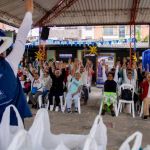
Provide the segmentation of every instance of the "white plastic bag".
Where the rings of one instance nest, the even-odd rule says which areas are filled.
[[[20,130],[16,135],[9,146],[7,150],[32,150],[33,149],[32,146],[31,138],[27,132],[28,131],[22,130]]]
[[[35,117],[35,119],[30,129],[29,128],[29,133],[31,137],[33,145],[33,149],[35,150],[39,150],[43,149],[44,150],[54,150],[60,144],[60,140],[68,149],[73,150],[78,150],[82,149],[86,140],[87,136],[88,135],[84,135],[66,134],[61,134],[57,135],[53,134],[52,133],[50,129],[50,124],[48,112],[46,109],[40,109],[37,113]],[[107,133],[106,128],[101,119],[98,124],[95,128],[96,132],[95,136],[95,140],[98,146],[102,146],[104,150],[106,149],[107,141]],[[95,122],[97,123],[96,120]]]
[[[69,150],[61,141],[61,145],[60,143],[55,150]]]
[[[50,142],[54,140],[50,138],[51,134],[50,131],[50,127],[48,111],[45,109],[43,108],[39,110],[38,111],[36,115],[33,123],[31,127],[28,132],[30,134],[32,142],[33,148],[33,150],[50,150],[55,148],[53,142]]]
[[[142,150],[150,150],[150,145],[148,145]]]
[[[24,129],[23,123],[19,113],[18,112],[18,111],[14,105],[9,105],[5,110],[3,114],[3,115],[0,126],[0,150],[6,150],[14,137],[15,137],[16,133],[22,129]],[[10,123],[10,109],[13,108],[14,112],[15,112],[18,123],[18,126],[11,126]]]
[[[61,134],[57,135],[52,134],[50,130],[50,124],[48,112],[46,109],[43,108],[39,110],[36,115],[33,123],[30,129],[29,128],[29,133],[31,137],[33,145],[33,149],[36,150],[42,150],[40,149],[47,150],[54,150],[60,143],[60,141],[64,143],[69,149],[73,149],[77,147],[82,145],[84,142],[86,138],[86,136],[84,135],[65,134]]]
[[[107,142],[107,131],[106,127],[103,122],[101,117],[98,115],[96,118],[92,127],[85,143],[83,150],[106,150]]]
[[[141,148],[142,142],[142,135],[143,137],[142,133],[137,131],[138,132],[136,132],[127,138],[124,143],[123,143],[119,149],[120,150],[139,150]],[[129,143],[134,140],[135,139],[132,149],[129,144]]]

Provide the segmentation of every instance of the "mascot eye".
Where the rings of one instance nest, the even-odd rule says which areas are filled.
[[[4,41],[2,40],[0,40],[0,47],[2,45]]]

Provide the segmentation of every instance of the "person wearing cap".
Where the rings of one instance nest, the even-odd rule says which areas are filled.
[[[10,54],[6,57],[4,57],[3,53],[9,48],[12,43],[11,43],[9,38],[1,37],[0,38],[1,42],[2,40],[0,47],[0,122],[4,111],[7,106],[11,104],[15,105],[19,112],[22,118],[23,119],[27,117],[31,117],[32,115],[29,108],[26,100],[18,77],[17,78],[18,66],[23,56],[25,49],[25,45],[27,36],[29,31],[30,31],[32,23],[32,17],[33,5],[33,1],[31,0],[26,0],[26,13],[22,23],[19,29],[15,43],[13,48]],[[13,126],[13,124],[17,124],[17,122],[14,114],[11,114],[10,122]]]

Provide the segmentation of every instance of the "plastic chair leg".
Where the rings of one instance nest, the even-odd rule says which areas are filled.
[[[48,110],[49,106],[49,99],[48,101],[45,108]]]
[[[103,106],[103,101],[102,99],[100,106],[99,115],[101,115]]]
[[[135,111],[134,104],[134,100],[132,103],[132,113],[134,119],[135,117]]]
[[[64,105],[62,111],[64,114],[65,112],[66,106],[67,104],[65,99]]]
[[[120,111],[121,103],[120,101],[118,105],[117,116],[118,116]]]
[[[63,96],[60,96],[60,99],[61,111],[63,111]]]
[[[80,98],[78,98],[78,113],[81,114],[81,109],[80,102]]]
[[[123,104],[120,105],[120,110],[119,110],[121,114],[123,108]]]
[[[40,109],[42,106],[42,96],[41,94],[38,98],[38,103]]]
[[[116,117],[117,115],[117,104],[115,102],[114,106],[115,112]]]

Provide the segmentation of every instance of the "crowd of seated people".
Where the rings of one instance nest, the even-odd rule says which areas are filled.
[[[102,115],[105,115],[105,113],[108,109],[111,111],[111,115],[114,116],[115,116],[114,108],[114,104],[118,102],[118,97],[121,99],[131,100],[132,99],[132,95],[126,90],[127,91],[119,91],[120,86],[123,84],[125,84],[132,85],[134,89],[134,93],[133,100],[135,104],[135,106],[139,106],[137,108],[137,112],[140,112],[142,102],[142,100],[144,104],[143,119],[148,119],[149,115],[150,97],[150,74],[148,69],[146,70],[142,69],[142,63],[138,62],[140,63],[133,62],[131,66],[130,67],[129,60],[128,62],[125,58],[122,63],[119,60],[113,68],[108,69],[107,65],[103,62],[102,64],[103,68],[103,75],[104,87],[103,98],[104,96],[103,104]]]
[[[33,108],[37,108],[39,107],[38,100],[39,96],[42,96],[42,100],[43,108],[45,103],[49,104],[48,108],[52,111],[55,110],[56,112],[61,110],[60,97],[64,97],[62,98],[67,101],[66,102],[67,112],[70,113],[72,109],[71,108],[72,101],[74,98],[75,106],[77,106],[77,104],[76,97],[80,95],[81,97],[81,89],[84,96],[83,98],[84,100],[84,104],[86,105],[88,101],[90,88],[91,86],[93,72],[94,72],[92,68],[92,62],[88,59],[85,65],[85,67],[76,57],[74,61],[74,62],[70,59],[69,58],[68,63],[64,63],[61,61],[37,61],[37,60],[29,64],[26,60],[21,62],[18,67],[19,67],[18,71],[18,75],[20,79],[24,92],[29,98],[29,103],[31,103]],[[75,107],[75,112],[78,112],[77,107]],[[79,84],[80,86],[80,91],[79,88]]]
[[[68,63],[64,63],[61,61],[48,61],[43,62],[35,61],[32,63],[28,63],[25,61],[20,63],[18,71],[18,75],[20,79],[25,94],[29,96],[29,101],[32,105],[33,109],[38,107],[38,99],[39,95],[42,95],[43,105],[45,102],[45,97],[47,97],[50,111],[57,111],[61,110],[60,97],[62,97],[65,99],[67,112],[70,113],[72,109],[71,107],[72,101],[74,98],[75,106],[75,112],[79,111],[77,107],[78,105],[78,96],[83,97],[85,106],[87,103],[89,98],[89,94],[92,80],[92,76],[94,72],[92,68],[93,68],[92,62],[89,60],[87,60],[85,65],[81,64],[83,63],[76,58],[75,58],[73,63],[71,59],[68,60]],[[143,70],[142,63],[133,62],[131,66],[128,60],[124,59],[123,62],[118,61],[113,68],[108,68],[108,65],[102,62],[102,70],[104,85],[103,100],[103,106],[102,115],[105,115],[106,111],[110,111],[112,116],[115,116],[114,104],[116,104],[119,96],[123,99],[130,100],[132,99],[129,91],[125,90],[120,93],[119,89],[122,84],[128,84],[133,86],[134,90],[134,94],[133,98],[136,108],[137,112],[140,112],[141,106],[143,101],[143,109],[144,107],[143,115],[143,119],[147,119],[149,116],[150,92],[150,86],[149,88],[150,81],[150,77],[149,70]],[[125,105],[125,111],[128,111],[128,106]]]

